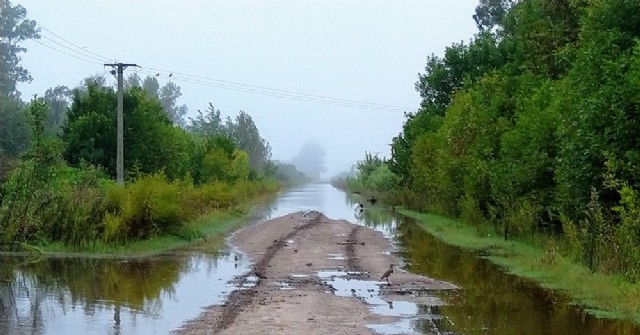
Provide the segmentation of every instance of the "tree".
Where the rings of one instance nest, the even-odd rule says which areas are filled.
[[[165,86],[161,87],[159,96],[158,97],[165,111],[174,124],[178,126],[183,128],[186,126],[186,122],[185,117],[188,110],[186,105],[184,104],[179,105],[177,101],[182,96],[181,89],[179,86],[172,82],[168,82]]]
[[[160,86],[159,82],[156,77],[148,76],[147,75],[142,82],[142,89],[146,92],[149,97],[153,97],[156,98],[159,96]]]
[[[326,154],[324,148],[314,140],[309,140],[303,144],[298,154],[291,160],[291,164],[295,165],[297,169],[303,173],[308,177],[312,179],[319,179],[326,170],[325,159]]]
[[[203,112],[200,110],[197,111],[198,115],[194,118],[190,118],[190,123],[186,128],[193,133],[206,137],[220,135],[226,132],[224,124],[222,123],[221,112],[214,107],[210,102],[207,109]]]
[[[186,134],[180,129],[173,126],[157,100],[151,99],[138,87],[124,92],[124,134],[125,172],[130,174],[135,172],[144,173],[152,173],[165,169],[169,178],[183,176],[188,170],[188,154],[189,141]],[[71,164],[77,166],[83,161],[104,167],[111,176],[115,176],[116,146],[116,93],[113,89],[90,84],[85,92],[78,90],[74,92],[73,104],[69,111],[67,123],[63,129],[62,137],[65,143],[65,159]]]
[[[181,88],[176,84],[170,81],[162,87],[156,77],[148,76],[142,81],[141,86],[148,96],[159,100],[165,112],[174,124],[184,128],[186,125],[185,117],[188,110],[185,104],[179,105],[178,100],[182,95]],[[130,75],[126,81],[126,86],[133,87],[140,87],[140,78],[135,74]]]
[[[22,109],[23,107],[21,102],[15,98],[0,94],[0,152],[10,157],[17,157],[27,149],[29,141],[29,133],[28,120],[26,115]]]
[[[248,153],[251,167],[257,170],[263,167],[271,158],[271,148],[267,141],[262,138],[257,127],[253,121],[250,115],[243,111],[240,111],[235,120],[228,116],[226,123],[226,130],[227,134],[234,142],[238,147]]]
[[[481,31],[490,31],[494,28],[502,26],[504,18],[509,10],[518,0],[480,0],[479,4],[476,8],[473,18],[476,24]]]
[[[45,128],[47,133],[55,134],[60,133],[66,120],[66,115],[72,95],[71,91],[68,87],[59,85],[53,88],[50,88],[45,91],[44,98],[48,106],[48,110],[46,126]]]
[[[32,78],[27,70],[19,65],[21,59],[20,54],[28,51],[19,44],[30,39],[39,39],[40,35],[35,21],[27,19],[27,10],[21,5],[12,6],[10,0],[0,0],[0,95],[6,95],[20,97],[16,87],[17,83],[24,82],[29,82]]]

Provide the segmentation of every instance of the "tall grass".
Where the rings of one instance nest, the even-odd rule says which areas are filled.
[[[571,256],[565,256],[561,251],[565,241],[561,239],[554,240],[545,239],[544,243],[534,243],[512,240],[505,240],[500,232],[489,229],[480,234],[474,225],[432,214],[423,214],[402,209],[400,213],[419,220],[422,227],[436,237],[450,244],[472,251],[481,251],[484,256],[513,274],[536,281],[543,287],[564,292],[574,300],[576,304],[582,306],[591,313],[599,317],[630,319],[640,323],[640,284],[630,282],[623,274],[617,273],[605,274],[591,271],[588,266],[575,262]]]
[[[60,165],[55,167],[45,176],[35,180],[37,168],[30,161],[26,161],[12,173],[0,191],[4,195],[0,204],[0,243],[6,249],[15,244],[26,243],[42,246],[53,244],[61,244],[68,247],[79,249],[100,245],[116,245],[168,235],[186,239],[203,236],[202,232],[189,223],[197,218],[217,213],[225,213],[239,209],[242,205],[259,196],[275,192],[279,187],[277,183],[268,181],[256,181],[218,182],[196,186],[188,179],[170,181],[163,173],[142,176],[122,187],[108,179],[102,171],[86,167],[78,169]]]

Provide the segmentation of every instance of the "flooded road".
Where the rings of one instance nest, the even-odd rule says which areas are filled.
[[[233,287],[230,283],[234,277],[248,271],[250,265],[240,254],[237,263],[233,257],[237,254],[220,240],[163,255],[135,260],[62,258],[0,257],[0,334],[169,334],[187,321],[198,316],[204,307],[223,302]],[[599,320],[589,317],[570,305],[560,296],[551,295],[518,278],[504,274],[495,266],[483,259],[440,242],[419,228],[414,221],[394,217],[390,212],[365,210],[361,217],[353,216],[353,198],[327,184],[314,184],[285,192],[274,201],[258,210],[259,219],[275,218],[295,211],[318,210],[333,219],[344,219],[381,231],[396,242],[397,252],[404,258],[406,270],[456,284],[463,289],[446,293],[436,293],[446,305],[395,304],[395,313],[405,316],[402,322],[391,325],[381,325],[375,329],[381,333],[454,334],[588,334],[640,334],[640,330],[630,322]],[[389,314],[394,306],[378,306],[373,298],[370,303],[383,314]],[[339,294],[350,294],[346,286]]]

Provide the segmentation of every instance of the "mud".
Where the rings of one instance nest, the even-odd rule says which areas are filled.
[[[230,237],[229,242],[251,259],[255,265],[251,271],[235,279],[237,289],[230,293],[225,304],[207,308],[199,317],[187,323],[175,333],[182,334],[375,334],[385,333],[385,325],[395,323],[411,314],[401,307],[420,305],[437,306],[443,302],[430,292],[457,288],[452,284],[402,271],[402,261],[392,253],[393,244],[379,232],[341,220],[331,220],[317,211],[292,214],[244,228]],[[391,264],[396,265],[388,283],[379,279]]]

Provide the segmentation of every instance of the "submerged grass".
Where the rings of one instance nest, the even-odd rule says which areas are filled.
[[[404,210],[399,210],[404,215],[417,219],[425,230],[445,242],[468,250],[480,252],[489,260],[515,275],[535,281],[545,288],[558,291],[569,297],[573,302],[595,316],[605,318],[628,319],[640,324],[640,284],[632,283],[623,279],[621,275],[608,275],[592,272],[585,266],[578,264],[550,249],[531,243],[504,239],[492,229],[479,231],[476,227],[459,221],[432,214],[427,214]]]

